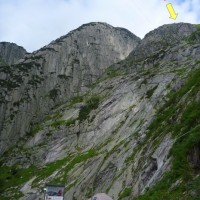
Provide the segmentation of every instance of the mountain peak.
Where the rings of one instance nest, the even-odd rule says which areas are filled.
[[[70,37],[78,32],[89,31],[96,31],[94,32],[99,33],[106,30],[112,30],[112,31],[124,34],[133,39],[138,41],[141,40],[141,39],[128,30],[124,28],[116,27],[113,26],[107,23],[103,22],[91,22],[82,25],[76,29],[75,29],[71,31],[67,34],[63,36],[62,36],[51,43],[50,44],[54,43],[59,42],[68,37]]]
[[[153,30],[146,34],[144,38],[143,38],[138,46],[130,53],[129,57],[132,58],[136,59],[137,58],[138,60],[145,59],[147,56],[152,54],[159,50],[168,48],[176,45],[188,37],[195,31],[197,30],[196,26],[188,23],[173,23],[175,24],[171,24],[163,25]]]
[[[16,45],[18,44],[7,42],[0,42],[0,62],[3,64],[12,64],[16,63],[19,59],[23,58],[27,52],[26,51],[23,47]]]
[[[149,37],[154,36],[154,37],[157,36],[165,38],[165,37],[174,36],[172,37],[182,39],[184,37],[185,37],[189,36],[192,32],[196,30],[196,27],[193,25],[189,23],[184,23],[182,22],[180,23],[166,24],[159,27],[151,31],[145,35],[144,40]]]

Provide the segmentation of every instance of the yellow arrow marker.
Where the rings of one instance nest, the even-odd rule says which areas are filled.
[[[170,18],[176,20],[176,19],[178,15],[175,11],[171,3],[167,4],[166,6],[170,14]]]

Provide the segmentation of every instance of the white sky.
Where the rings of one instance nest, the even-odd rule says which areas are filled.
[[[178,22],[200,23],[200,0],[0,0],[0,41],[4,41],[13,42],[24,47],[27,51],[31,52],[38,49],[59,37],[66,34],[70,31],[77,28],[84,23],[95,22],[97,21],[106,22],[114,26],[122,27],[126,28],[138,36],[143,38],[145,34],[161,25]],[[166,8],[166,3],[172,3],[177,13],[179,14],[177,20],[169,19],[169,14]]]

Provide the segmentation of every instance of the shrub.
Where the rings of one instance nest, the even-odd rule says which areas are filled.
[[[0,65],[6,65],[6,63],[3,59],[3,58],[0,57]]]
[[[124,198],[129,196],[131,193],[132,189],[130,188],[125,188],[121,194],[120,193],[119,200],[120,200]]]
[[[53,89],[49,91],[49,95],[48,95],[51,99],[55,100],[55,99],[58,95],[59,94],[59,90],[57,89]]]
[[[34,175],[36,168],[32,166],[28,168],[20,168],[17,166],[11,166],[13,167],[5,166],[1,166],[0,169],[1,173],[0,174],[0,183],[1,181],[0,190],[1,195],[4,191],[5,193],[5,189],[10,188],[15,186],[19,186],[21,184],[26,182],[27,181]]]
[[[109,69],[107,72],[107,76],[110,78],[112,78],[122,75],[122,72],[118,70]]]
[[[51,123],[50,126],[56,128],[62,125],[69,126],[73,124],[75,124],[76,119],[75,119],[69,118],[71,119],[66,120],[68,121],[64,120],[57,120]]]
[[[75,105],[73,104],[79,103],[83,101],[83,96],[76,96],[70,99],[70,105]]]
[[[199,24],[197,25],[196,26],[197,30],[191,33],[191,34],[188,38],[188,42],[191,43],[193,43],[200,42],[200,24]]]
[[[35,124],[35,125],[31,127],[31,130],[29,134],[30,135],[32,136],[39,132],[39,131],[43,129],[42,128],[39,124]]]
[[[50,125],[50,126],[55,128],[65,124],[66,121],[64,120],[59,120],[52,122]]]
[[[93,96],[89,99],[86,101],[86,105],[81,108],[80,110],[78,119],[81,121],[83,121],[88,118],[89,115],[92,110],[97,109],[100,101],[100,97],[99,96],[95,96],[95,95]]]
[[[146,92],[147,98],[150,98],[153,94],[155,90],[156,90],[158,86],[156,86]]]
[[[65,126],[69,126],[73,124],[75,124],[76,119],[73,119],[72,118],[68,119],[65,123]]]

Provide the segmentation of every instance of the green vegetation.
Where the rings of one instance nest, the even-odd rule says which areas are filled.
[[[146,69],[142,70],[138,73],[141,74],[142,76],[148,76],[148,77],[145,77],[145,79],[147,79],[154,76],[156,74],[155,70],[153,71],[153,68]],[[155,68],[154,68],[155,69]],[[157,69],[156,70],[157,70]]]
[[[129,58],[126,62],[125,67],[127,65],[129,67],[133,67],[134,65],[137,66],[135,65],[140,65],[145,61],[142,59],[137,59],[136,61],[135,57],[133,60],[133,58]],[[122,62],[121,65],[123,64]],[[149,58],[148,57],[148,59],[149,59]]]
[[[134,62],[132,59],[130,59],[127,61],[127,65],[130,67],[133,66]]]
[[[90,150],[84,153],[80,154],[76,156],[72,159],[72,156],[59,161],[57,161],[54,163],[49,164],[47,167],[47,169],[41,171],[41,175],[33,182],[36,183],[40,180],[44,179],[44,178],[49,176],[55,171],[59,169],[61,169],[60,170],[56,177],[52,181],[51,179],[51,183],[55,183],[66,184],[67,182],[67,175],[69,171],[73,169],[75,165],[79,163],[84,162],[89,159],[97,155],[98,155],[96,151],[94,149],[90,149]]]
[[[58,96],[59,92],[59,89],[53,89],[49,91],[49,95],[47,95],[51,98],[50,99],[56,100],[54,99]]]
[[[38,60],[43,58],[43,56],[41,55],[32,55],[31,58],[33,60]]]
[[[118,200],[122,200],[123,198],[128,197],[131,193],[132,189],[130,188],[125,188],[122,193],[120,193]]]
[[[123,75],[123,74],[120,70],[116,70],[108,68],[106,72],[108,78],[112,78]]]
[[[28,81],[29,86],[30,85],[37,86],[39,84],[41,84],[44,79],[45,78],[40,77],[36,75],[33,75],[31,80]]]
[[[93,195],[93,188],[88,188],[85,195],[87,199],[88,198],[91,198]]]
[[[52,163],[48,164],[43,168],[38,170],[37,173],[37,178],[33,181],[32,186],[32,187],[36,187],[40,181],[50,176],[55,172],[58,171],[56,178],[53,179],[49,182],[54,183],[59,183],[66,184],[67,182],[67,175],[70,170],[74,168],[75,165],[79,163],[84,162],[90,158],[94,157],[94,156],[98,155],[96,151],[94,149],[90,149],[90,150],[84,153],[74,156],[70,155],[67,157],[61,160],[58,160]]]
[[[156,86],[146,92],[147,98],[151,98],[151,97],[156,89],[157,89],[158,86],[156,84]]]
[[[68,76],[64,74],[60,74],[59,76],[58,74],[58,78],[67,80],[68,78]]]
[[[62,117],[62,115],[58,110],[57,112],[51,115],[48,115],[45,117],[45,121],[52,120],[56,120]]]
[[[76,119],[73,119],[71,118],[67,120],[57,120],[51,123],[50,126],[54,127],[55,128],[56,128],[62,125],[69,126],[73,124],[75,124]]]
[[[170,154],[173,158],[172,163],[172,167],[171,171],[166,174],[161,181],[158,182],[154,187],[138,198],[138,200],[158,200],[163,199],[167,200],[182,199],[186,200],[199,199],[200,194],[199,185],[195,185],[200,183],[200,176],[198,176],[200,170],[196,171],[188,159],[189,154],[191,153],[193,149],[199,147],[200,143],[200,136],[199,132],[200,128],[200,102],[196,98],[197,93],[200,91],[200,83],[199,79],[200,75],[200,68],[190,73],[189,78],[186,83],[179,91],[172,93],[169,97],[169,101],[159,110],[157,118],[153,122],[150,126],[146,141],[152,139],[158,142],[160,138],[167,133],[171,132],[177,139],[171,150]],[[172,184],[178,180],[181,182],[172,188]],[[196,196],[191,196],[191,192],[195,192]],[[184,101],[181,101],[184,95],[185,97]]]
[[[53,122],[49,125],[52,127],[56,128],[62,125],[66,125],[65,124],[66,121],[64,120],[57,120]]]
[[[97,148],[98,152],[99,151],[104,147],[108,145],[108,144],[112,142],[112,138],[107,138],[109,139],[104,140],[104,142],[100,144]]]
[[[7,80],[0,79],[0,86],[6,88],[11,89],[19,87],[19,83],[18,85],[17,83],[10,80],[11,79]]]
[[[75,124],[76,120],[77,119],[73,119],[72,118],[68,119],[65,123],[65,126],[69,126]]]
[[[155,185],[152,189],[147,192],[142,196],[137,199],[141,200],[145,200],[149,199],[156,200],[164,199],[169,200],[179,199],[190,200],[194,199],[199,200],[200,192],[200,184],[199,186],[200,181],[200,177],[198,176],[195,177],[195,173],[187,159],[188,154],[195,145],[199,146],[200,142],[199,127],[197,127],[191,130],[191,131],[186,137],[179,139],[173,147],[172,151],[173,159],[173,166],[171,171],[166,174],[162,180]],[[171,185],[177,181],[178,179],[182,182],[176,186],[170,191]],[[191,196],[190,194],[192,191],[196,193],[197,194],[196,198]]]
[[[183,180],[187,182],[188,180],[192,178],[193,172],[192,166],[190,164],[192,163],[189,163],[187,157],[194,147],[200,145],[200,136],[199,134],[200,126],[196,126],[196,127],[191,129],[185,136],[177,140],[173,148],[172,149],[171,153],[173,156],[174,157],[173,162],[173,171],[172,173],[174,177],[174,180],[181,177]]]
[[[33,136],[41,130],[42,130],[42,129],[41,125],[37,124],[35,124],[35,125],[31,127],[31,130],[28,135]]]
[[[200,24],[197,24],[194,26],[198,29],[200,29]]]
[[[47,164],[47,165],[40,169],[32,166],[26,169],[20,168],[18,166],[6,167],[8,166],[0,167],[1,172],[0,175],[0,191],[10,190],[13,188],[13,189],[15,196],[14,198],[19,199],[20,195],[22,195],[22,194],[18,192],[18,188],[14,188],[16,186],[20,187],[19,186],[29,180],[34,176],[38,176],[34,180],[32,184],[32,187],[37,187],[39,186],[41,181],[45,181],[45,179],[51,176],[54,172],[58,171],[58,172],[55,178],[51,180],[48,181],[51,183],[55,183],[66,184],[68,180],[68,174],[75,166],[76,165],[80,163],[85,162],[89,159],[94,157],[98,155],[98,152],[94,149],[90,149],[89,151],[75,155],[70,155],[62,160],[58,160],[52,163]],[[77,181],[74,181],[66,188],[69,189],[75,185]],[[7,198],[1,197],[5,200]]]
[[[181,76],[186,72],[186,68],[180,68],[182,69],[178,69],[177,72],[178,75]]]
[[[0,56],[0,65],[7,65],[7,64]]]
[[[90,149],[90,150],[82,154],[78,155],[67,165],[65,169],[64,168],[65,173],[67,173],[72,169],[73,169],[74,166],[79,163],[86,161],[88,159],[93,157],[97,155],[97,153],[94,149]]]
[[[145,85],[147,84],[147,79],[145,77],[144,79],[141,83],[140,88],[142,84],[146,84]]]
[[[87,87],[92,88],[90,89],[94,89],[97,85],[107,79],[103,76],[99,78],[94,82],[92,83],[87,85]]]
[[[200,64],[200,60],[196,60],[195,63],[196,65]]]
[[[66,187],[65,191],[68,191],[69,190],[76,185],[77,181],[76,179],[75,181],[74,181],[69,185]]]
[[[19,193],[17,197],[21,196],[21,195],[16,188],[13,187],[19,186],[27,181],[32,177],[33,177],[36,172],[36,168],[32,166],[28,168],[20,168],[17,166],[11,166],[13,167],[5,166],[1,166],[0,169],[0,195],[1,193],[0,198],[5,199],[7,198],[2,196],[2,195],[7,189],[12,190],[13,193],[17,192],[18,193]]]
[[[24,73],[28,73],[30,69],[32,66],[33,65],[29,66],[30,65],[26,66],[28,65],[24,63],[22,64],[11,65],[13,66],[11,67],[19,70],[19,71]]]
[[[12,69],[11,66],[7,65],[3,65],[1,66],[0,64],[0,72],[2,72],[6,73],[10,75],[12,73]]]
[[[78,119],[81,121],[83,121],[88,118],[89,115],[92,110],[97,109],[100,101],[100,97],[96,95],[94,95],[90,97],[91,98],[86,101],[86,105],[81,108],[80,110]]]
[[[162,124],[162,128],[166,128],[166,123],[170,121],[169,118],[176,118],[176,111],[181,110],[182,110],[185,105],[177,105],[180,100],[184,95],[188,93],[188,100],[191,100],[196,95],[199,90],[200,84],[199,79],[200,73],[200,69],[198,69],[191,73],[188,80],[184,86],[177,92],[174,92],[170,93],[168,102],[166,103],[164,107],[159,110],[158,113],[157,117],[152,123],[149,128],[150,130],[148,136],[149,138],[157,129],[157,127],[161,127]],[[173,128],[173,120],[172,123],[168,123],[167,130],[168,131]],[[162,129],[158,130],[161,131],[161,130]]]
[[[141,145],[138,145],[133,151],[131,154],[131,155],[128,156],[125,161],[126,163],[133,162],[135,157],[135,156],[141,147]]]
[[[188,38],[189,39],[187,39],[189,43],[193,44],[198,43],[200,42],[200,24],[196,25],[195,25],[197,29],[197,30],[192,33]]]
[[[48,177],[53,174],[56,170],[58,170],[64,165],[71,159],[70,155],[69,157],[67,157],[61,160],[58,160],[52,163],[48,164],[43,168],[39,170],[38,170],[37,174],[37,178],[33,181],[32,185],[34,188],[37,184],[38,186],[38,183],[39,181],[44,179]]]
[[[45,46],[46,47],[41,48],[40,51],[45,51],[46,50],[54,52],[57,52],[54,48]]]
[[[73,104],[79,103],[83,101],[83,96],[76,96],[70,99],[70,106],[75,105]]]
[[[126,74],[127,73],[118,69],[112,69],[111,66],[107,68],[104,74],[93,83],[88,85],[87,87],[89,87],[93,89],[94,88],[100,83],[108,79],[111,79],[116,77],[121,76]]]

